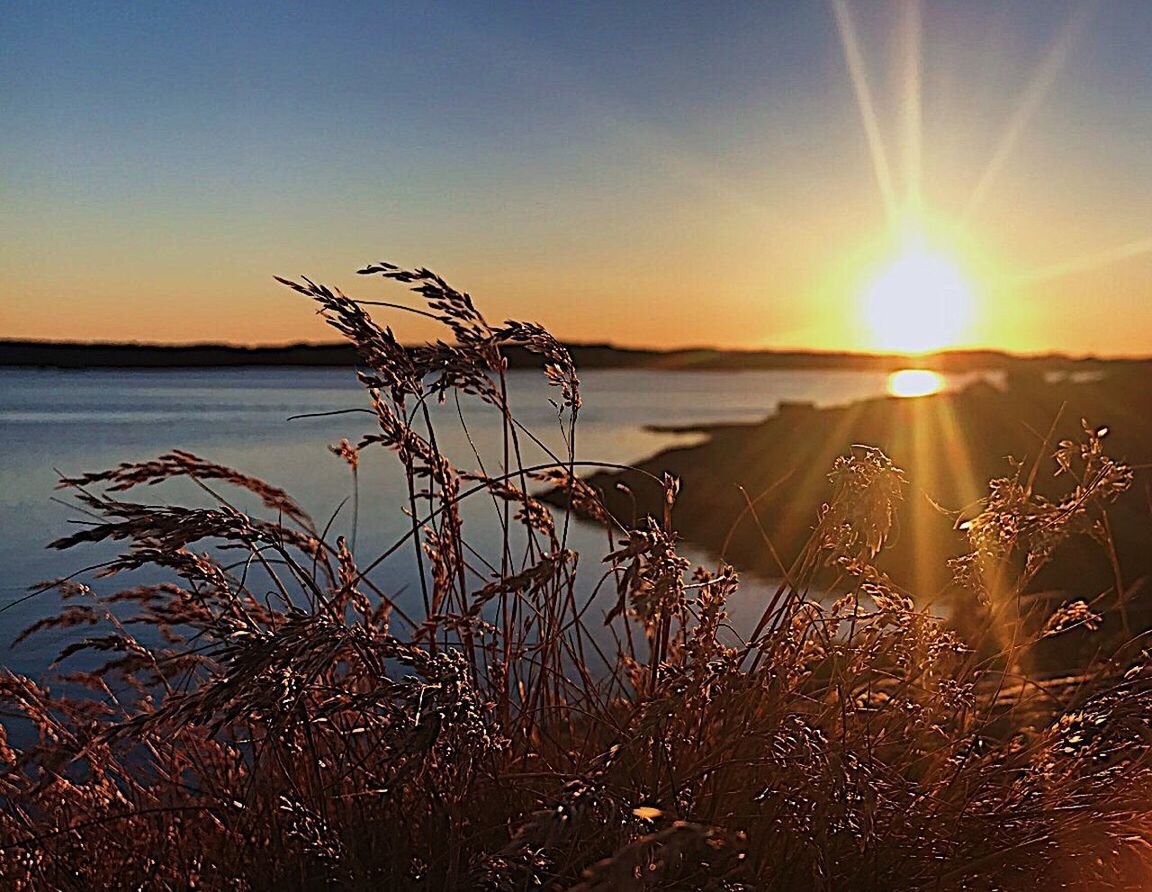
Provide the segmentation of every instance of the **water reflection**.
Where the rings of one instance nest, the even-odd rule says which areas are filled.
[[[940,374],[926,369],[906,369],[892,373],[889,377],[887,384],[888,391],[891,395],[908,398],[925,396],[939,392],[945,385],[945,380]]]

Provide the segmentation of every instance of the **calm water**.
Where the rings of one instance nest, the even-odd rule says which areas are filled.
[[[265,478],[289,490],[323,524],[352,491],[348,467],[327,450],[328,444],[372,430],[371,416],[355,414],[287,421],[290,415],[366,406],[352,373],[341,369],[263,369],[176,371],[43,371],[0,369],[0,606],[10,604],[37,581],[60,576],[112,555],[101,547],[69,552],[47,551],[45,543],[69,531],[81,513],[53,500],[57,472],[73,474],[151,458],[175,447]],[[827,406],[883,393],[885,375],[865,372],[684,372],[592,371],[581,374],[585,404],[578,431],[577,454],[579,459],[631,463],[685,438],[646,432],[645,426],[756,420],[770,413],[781,400],[811,400]],[[405,532],[404,492],[390,456],[380,452],[363,457],[357,554],[365,561]],[[459,467],[476,468],[474,446],[491,474],[499,467],[499,421],[489,409],[466,405],[462,408],[471,443],[452,404],[438,409],[439,443]],[[7,645],[16,632],[56,604],[44,595],[0,614],[0,662],[20,671],[40,671],[56,642],[48,636],[10,651]],[[519,418],[559,454],[565,454],[548,388],[534,372],[512,372],[511,397]],[[406,553],[383,565],[374,580],[403,599],[414,597],[418,582]],[[466,513],[474,546],[495,550],[499,529],[490,503],[471,506]],[[595,577],[595,562],[608,551],[603,532],[579,525],[569,540],[583,556],[584,576]],[[179,501],[197,493],[179,487],[138,489],[138,499]],[[335,532],[351,532],[351,513],[346,505],[333,523]],[[752,611],[759,587],[751,583],[743,596]],[[525,462],[543,460],[539,451],[528,451]]]

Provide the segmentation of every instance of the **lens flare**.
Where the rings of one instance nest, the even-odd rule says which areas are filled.
[[[906,398],[926,396],[939,392],[944,386],[945,382],[942,376],[935,372],[923,369],[906,369],[892,373],[889,377],[887,385],[888,392],[894,396]]]

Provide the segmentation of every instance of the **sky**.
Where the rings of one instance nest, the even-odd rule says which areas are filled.
[[[307,275],[366,299],[395,299],[398,287],[354,275],[370,260],[432,268],[472,295],[490,317],[537,320],[563,339],[661,347],[700,345],[745,348],[878,349],[884,339],[864,312],[865,295],[915,229],[970,287],[970,318],[943,346],[1152,355],[1152,4],[1142,0],[982,2],[978,0],[807,0],[735,2],[108,3],[5,2],[0,47],[0,337],[107,341],[275,343],[332,339],[309,305],[271,277]],[[403,337],[427,337],[423,323],[400,319]]]

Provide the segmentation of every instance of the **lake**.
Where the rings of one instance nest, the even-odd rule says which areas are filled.
[[[103,546],[64,552],[45,549],[46,543],[72,530],[81,513],[52,499],[68,495],[54,490],[58,471],[69,475],[111,467],[120,462],[146,460],[176,447],[263,478],[290,491],[323,526],[353,491],[348,467],[327,449],[330,444],[374,430],[371,415],[346,414],[288,421],[290,416],[365,407],[368,400],[349,369],[262,368],[205,370],[0,370],[0,607],[13,604],[36,582],[70,573],[114,553]],[[629,464],[686,438],[653,432],[646,427],[753,421],[770,414],[781,401],[806,400],[826,406],[883,394],[887,378],[882,372],[830,371],[671,372],[596,369],[581,375],[584,403],[578,426],[577,458]],[[365,454],[361,468],[357,552],[363,564],[409,528],[402,510],[407,497],[393,457],[378,449]],[[458,467],[476,468],[474,447],[492,474],[499,465],[499,417],[485,406],[448,404],[436,410],[439,444]],[[60,640],[48,635],[10,651],[7,645],[20,629],[58,604],[53,596],[39,596],[0,614],[0,661],[18,671],[39,673]],[[518,418],[559,454],[566,454],[549,389],[536,371],[510,372],[510,396]],[[406,550],[377,570],[373,580],[403,600],[413,597],[418,581]],[[584,573],[592,578],[609,544],[602,530],[577,524],[569,544],[581,553]],[[490,504],[469,507],[465,514],[476,547],[494,547],[500,533]],[[136,490],[127,498],[153,502],[203,495],[180,485]],[[352,533],[352,512],[346,503],[333,522],[334,532]],[[741,597],[751,613],[764,586],[750,579]],[[543,460],[542,451],[527,452],[525,462]]]

